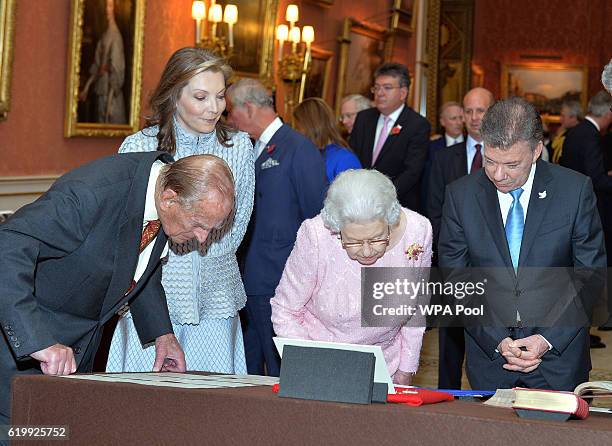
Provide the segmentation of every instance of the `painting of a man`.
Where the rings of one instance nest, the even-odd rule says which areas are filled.
[[[81,74],[81,79],[86,79],[79,93],[79,102],[84,104],[79,106],[79,121],[116,124],[124,124],[128,123],[125,104],[124,87],[126,76],[126,55],[124,49],[124,41],[119,27],[115,18],[115,0],[105,0],[105,9],[106,27],[96,44],[92,62],[87,71]]]

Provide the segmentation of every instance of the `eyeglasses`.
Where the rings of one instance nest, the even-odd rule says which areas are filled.
[[[375,85],[369,89],[373,93],[377,93],[382,90],[386,93],[387,93],[395,89],[403,88],[400,86],[395,86],[384,84],[386,85]]]
[[[349,113],[345,113],[340,115],[338,120],[342,122],[345,119],[351,119],[355,117],[357,113],[356,112],[353,112]]]
[[[354,242],[347,242],[343,241],[342,237],[342,233],[340,231],[339,237],[342,247],[345,249],[357,251],[362,249],[367,244],[368,246],[376,251],[380,251],[388,246],[390,241],[390,228],[391,227],[387,226],[388,232],[387,237],[380,239],[362,240]]]

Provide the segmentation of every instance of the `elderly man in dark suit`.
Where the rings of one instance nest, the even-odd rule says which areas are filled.
[[[538,159],[542,150],[543,129],[539,115],[533,106],[519,97],[497,102],[490,108],[483,119],[480,132],[484,142],[484,168],[447,186],[439,240],[439,265],[454,270],[451,276],[461,269],[482,268],[492,277],[487,283],[488,314],[494,316],[483,323],[466,325],[466,368],[471,387],[481,389],[507,388],[517,386],[563,390],[572,390],[577,384],[588,380],[590,366],[587,301],[601,291],[606,263],[603,236],[591,180],[583,175]]]
[[[156,354],[153,371],[186,371],[183,352],[173,333],[161,280],[160,258],[167,249],[167,236],[179,243],[195,238],[203,243],[211,229],[222,225],[233,207],[234,187],[231,172],[222,159],[209,155],[188,157],[169,165],[172,157],[160,151],[143,154],[116,155],[93,162],[64,175],[37,201],[22,208],[0,226],[0,323],[4,335],[0,345],[0,418],[6,422],[9,414],[10,382],[15,374],[36,374],[63,375],[91,370],[105,323],[129,304],[142,344],[155,342]]]
[[[327,186],[327,180],[323,157],[311,141],[282,122],[273,108],[273,99],[267,90],[259,81],[251,79],[241,79],[227,90],[229,119],[237,128],[248,133],[255,141],[255,200],[253,214],[243,242],[243,278],[247,299],[244,338],[248,374],[279,376],[280,370],[280,361],[273,342],[273,331],[270,300],[273,296],[297,236],[297,232],[302,222],[317,215],[321,210]]]
[[[463,100],[465,122],[468,134],[466,141],[450,146],[434,153],[429,181],[426,213],[432,224],[434,239],[435,254],[437,255],[437,243],[439,236],[442,212],[446,187],[455,180],[468,174],[476,172],[481,169],[482,165],[483,142],[480,133],[480,127],[485,113],[494,102],[494,97],[491,91],[478,87],[468,91]],[[448,389],[460,389],[463,363],[465,352],[463,327],[439,327],[439,351],[438,384],[439,388]]]
[[[444,135],[430,141],[421,184],[421,202],[423,210],[427,213],[427,200],[431,170],[432,161],[435,154],[443,148],[452,146],[464,142],[464,136],[463,132],[464,126],[464,117],[462,105],[454,101],[445,102],[440,108],[439,113],[439,118],[440,124],[444,131]]]
[[[358,112],[349,141],[351,147],[359,157],[362,165],[367,168],[372,167],[388,176],[397,188],[399,202],[404,206],[416,211],[421,211],[420,194],[420,186],[429,143],[430,125],[428,121],[405,104],[409,89],[410,81],[408,70],[404,65],[397,63],[386,63],[379,67],[374,74],[375,81],[372,89],[375,107]]]

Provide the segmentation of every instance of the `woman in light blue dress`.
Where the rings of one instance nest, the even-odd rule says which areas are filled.
[[[172,55],[150,100],[152,114],[143,130],[126,138],[119,150],[120,153],[161,150],[171,153],[176,159],[195,154],[212,154],[226,160],[234,176],[236,195],[234,214],[223,228],[211,231],[205,244],[199,245],[195,239],[180,245],[172,245],[167,263],[162,266],[162,281],[175,334],[186,354],[187,370],[196,370],[242,374],[246,373],[243,340],[238,311],[245,305],[246,297],[236,258],[236,252],[245,233],[253,207],[254,183],[254,161],[252,145],[246,133],[237,132],[225,124],[221,115],[225,108],[225,85],[231,74],[231,68],[225,61],[209,51],[198,48],[183,48]],[[112,340],[106,371],[149,371],[155,355],[154,346],[142,346],[135,329],[131,316],[128,312],[119,321]]]

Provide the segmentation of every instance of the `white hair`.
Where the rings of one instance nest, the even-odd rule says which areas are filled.
[[[342,99],[341,104],[343,104],[349,101],[353,101],[356,106],[357,112],[373,107],[373,104],[371,100],[360,94],[353,94],[346,96]]]
[[[612,93],[612,58],[609,63],[605,66],[603,71],[602,74],[602,83],[606,89],[611,95]]]
[[[368,223],[373,221],[382,220],[391,225],[395,224],[398,220],[401,210],[395,187],[389,178],[375,170],[360,169],[356,170],[351,169],[340,173],[329,187],[321,215],[325,227],[334,233],[338,233],[348,223]]]

